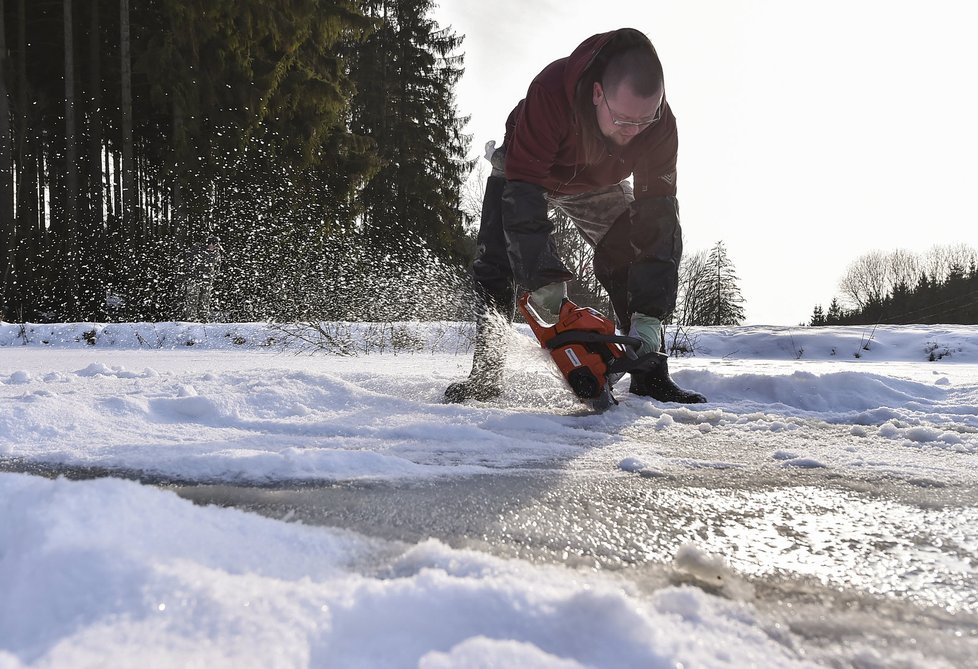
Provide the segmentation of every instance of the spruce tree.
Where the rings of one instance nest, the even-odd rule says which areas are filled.
[[[826,325],[838,325],[842,323],[846,315],[837,298],[833,298],[827,311],[825,322]]]
[[[362,190],[363,222],[368,238],[395,250],[410,236],[422,240],[443,258],[459,259],[464,254],[465,240],[460,206],[462,183],[472,164],[465,159],[470,139],[461,131],[467,119],[458,115],[453,90],[463,71],[463,56],[456,54],[463,40],[449,29],[440,28],[429,16],[435,6],[431,0],[365,0],[365,12],[376,21],[376,29],[356,52],[353,73],[358,88],[353,103],[351,130],[375,140],[382,167]]]
[[[721,240],[711,249],[704,268],[704,281],[699,288],[695,298],[697,305],[695,310],[698,322],[691,324],[712,326],[731,325],[738,325],[744,320],[743,298],[741,294],[734,266]]]
[[[346,115],[353,88],[340,48],[368,25],[352,1],[292,0],[287,12],[274,0],[215,0],[206,6],[177,0],[161,0],[157,20],[169,28],[147,36],[148,45],[140,63],[141,71],[163,73],[152,78],[148,105],[168,112],[157,116],[159,135],[170,138],[169,156],[164,153],[188,219],[201,219],[214,207],[213,180],[228,173],[228,167],[254,143],[259,144],[268,170],[280,163],[314,169],[344,170],[354,184],[372,170],[368,145],[349,134]],[[257,155],[249,159],[252,176],[259,170]],[[336,199],[349,198],[349,186]]]

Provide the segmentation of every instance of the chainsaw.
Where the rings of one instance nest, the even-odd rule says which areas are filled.
[[[546,348],[573,392],[582,402],[594,411],[600,412],[618,403],[612,393],[612,386],[627,372],[647,364],[648,355],[639,357],[637,353],[642,344],[642,339],[615,334],[615,322],[593,309],[579,306],[565,297],[562,301],[555,324],[546,324],[529,301],[530,293],[524,293],[518,301],[518,307],[542,347]]]

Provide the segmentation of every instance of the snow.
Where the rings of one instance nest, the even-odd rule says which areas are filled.
[[[673,379],[708,396],[706,405],[659,404],[618,390],[620,405],[601,415],[588,415],[560,384],[545,355],[521,330],[511,336],[507,391],[496,402],[446,406],[439,401],[446,384],[468,372],[471,332],[463,325],[407,323],[380,335],[368,325],[343,324],[356,356],[317,351],[269,324],[2,324],[0,335],[0,668],[108,666],[185,667],[655,667],[952,666],[955,660],[867,643],[816,652],[753,590],[774,573],[840,588],[858,580],[869,593],[946,608],[958,635],[978,613],[974,499],[966,499],[958,511],[924,507],[919,522],[954,537],[958,558],[928,547],[941,578],[902,569],[901,562],[925,540],[898,542],[903,553],[871,550],[906,522],[899,499],[857,499],[858,485],[891,485],[910,490],[978,491],[978,326],[698,329],[691,333],[695,355],[670,361]],[[722,520],[724,528],[685,537],[626,539],[640,546],[632,566],[655,565],[673,575],[663,581],[622,575],[599,564],[518,554],[429,535],[414,540],[189,501],[180,486],[231,485],[270,490],[431,486],[526,476],[582,488],[592,480],[645,488],[661,507],[690,526]],[[810,514],[791,516],[783,492],[716,490],[671,498],[690,476],[699,481],[802,477],[796,502]],[[575,518],[563,552],[600,538]],[[791,525],[823,549],[802,555],[781,528]],[[848,563],[833,551],[840,541],[879,557]],[[734,541],[731,516],[759,519],[748,538]],[[486,519],[516,527],[519,516]],[[553,507],[555,528],[567,510]],[[766,517],[781,507],[784,519]]]

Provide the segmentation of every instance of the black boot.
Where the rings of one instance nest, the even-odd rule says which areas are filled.
[[[471,399],[485,401],[498,397],[502,391],[502,379],[505,357],[505,338],[515,313],[515,290],[505,290],[500,294],[494,296],[487,294],[484,290],[480,290],[478,310],[476,316],[476,331],[472,369],[467,379],[450,384],[443,395],[446,403],[460,403]]]
[[[631,380],[629,390],[631,394],[650,397],[661,402],[673,402],[687,404],[708,402],[706,397],[698,392],[683,389],[674,383],[669,376],[667,361],[668,357],[664,355],[659,355],[652,367],[646,370],[638,370],[631,372]]]

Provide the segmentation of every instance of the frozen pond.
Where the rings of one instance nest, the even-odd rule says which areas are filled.
[[[127,666],[146,658],[175,667],[206,657],[209,666],[483,667],[488,663],[565,669],[698,666],[836,667],[858,669],[971,667],[978,649],[978,327],[880,327],[868,349],[865,332],[846,328],[788,331],[757,327],[701,333],[702,355],[673,365],[678,382],[706,393],[711,402],[696,406],[663,405],[621,393],[618,408],[590,416],[558,385],[541,350],[514,334],[506,393],[493,404],[445,405],[438,400],[445,385],[468,370],[458,327],[417,326],[431,348],[409,355],[294,355],[237,344],[268,339],[263,327],[158,325],[107,327],[87,346],[90,325],[38,327],[27,344],[0,328],[0,553],[6,566],[0,577],[0,667],[77,666],[96,656],[99,664]],[[143,327],[139,340],[173,348],[135,348],[124,343]]]
[[[599,478],[586,471],[539,471],[410,484],[342,484],[325,487],[252,488],[208,485],[179,488],[178,493],[199,503],[231,505],[289,521],[340,527],[382,538],[413,543],[433,536],[456,548],[476,549],[497,555],[614,573],[650,593],[669,584],[692,583],[720,596],[749,601],[829,656],[852,640],[870,635],[890,650],[920,651],[933,659],[944,658],[954,666],[966,667],[978,649],[978,491],[969,486],[926,486],[881,480],[845,480],[820,472],[758,478],[725,472],[679,477],[633,474]],[[686,544],[699,549],[679,559]],[[712,562],[716,555],[725,558],[725,565]]]

